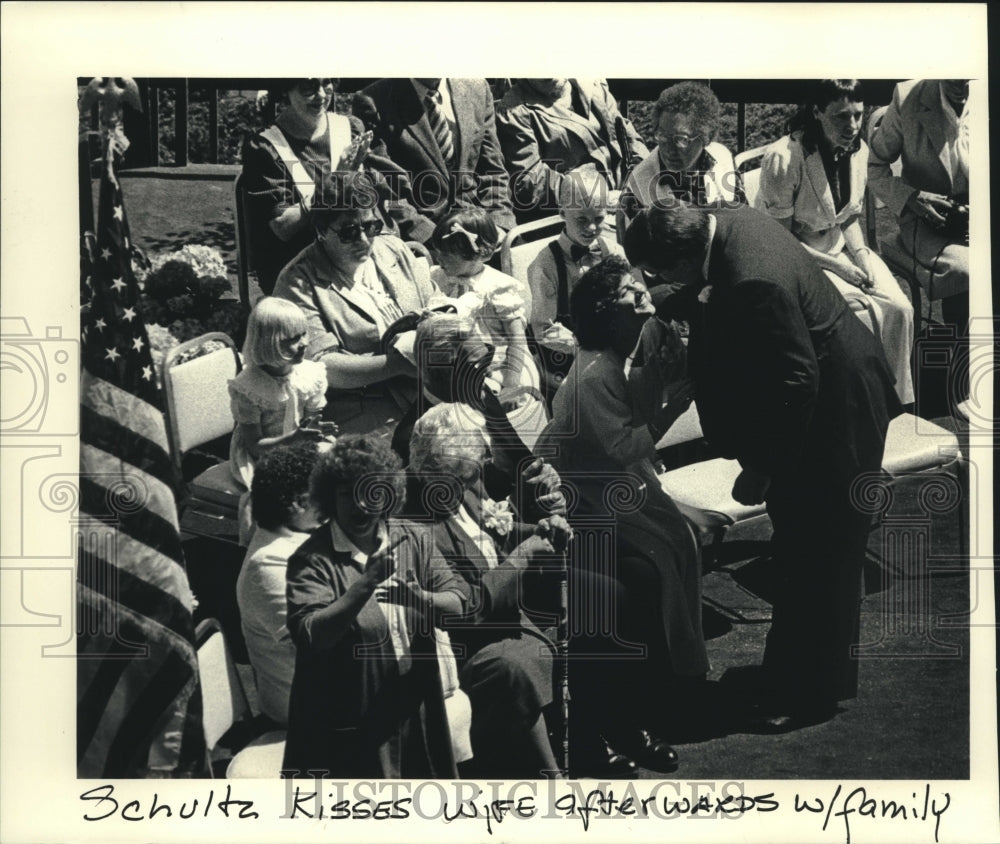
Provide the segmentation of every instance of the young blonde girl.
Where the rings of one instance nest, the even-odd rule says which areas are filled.
[[[232,415],[236,424],[231,443],[230,458],[233,475],[249,489],[256,459],[263,450],[294,435],[305,420],[319,413],[324,408],[327,382],[324,364],[304,359],[307,346],[307,326],[305,317],[298,306],[284,299],[265,297],[257,303],[250,315],[243,351],[245,368],[229,383]]]
[[[486,213],[480,209],[464,209],[451,212],[439,222],[432,237],[432,244],[438,264],[432,271],[431,277],[443,293],[454,300],[460,315],[473,319],[478,335],[496,348],[494,360],[501,365],[495,376],[503,392],[523,386],[539,388],[539,379],[537,369],[527,347],[525,328],[531,310],[530,293],[526,284],[485,264],[496,251],[499,244],[499,231]]]

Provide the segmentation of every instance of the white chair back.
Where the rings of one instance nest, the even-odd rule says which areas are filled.
[[[180,344],[169,351],[164,362],[163,378],[166,409],[165,415],[175,462],[179,467],[184,454],[191,449],[231,432],[234,427],[228,391],[228,383],[242,368],[233,340],[222,332],[213,332]],[[177,365],[172,364],[183,353],[210,340],[221,342],[225,347]]]
[[[195,633],[203,706],[203,723],[207,747],[211,753],[221,738],[237,721],[251,713],[249,703],[219,623],[215,618],[204,619],[198,626]]]
[[[548,243],[557,238],[563,224],[562,217],[555,215],[514,227],[506,235],[501,246],[501,271],[528,285],[527,270],[531,263]],[[517,241],[524,241],[528,235],[549,230],[549,234],[534,238],[516,245]]]
[[[760,167],[758,166],[741,174],[748,205],[754,207],[759,193],[760,177]],[[737,172],[741,172],[742,166],[749,162],[754,162],[761,158],[768,146],[760,146],[737,154],[734,158],[734,163]]]
[[[700,440],[704,436],[700,425],[700,421],[695,403],[693,401],[686,411],[679,417],[675,421],[656,444],[656,450],[660,450],[672,446]]]

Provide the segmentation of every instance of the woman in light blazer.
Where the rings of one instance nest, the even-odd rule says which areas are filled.
[[[757,207],[789,228],[821,266],[863,322],[879,336],[896,382],[896,391],[903,405],[914,402],[910,357],[913,343],[913,307],[882,259],[865,244],[860,221],[867,176],[868,147],[859,136],[864,113],[863,95],[858,80],[823,80],[817,83],[809,102],[790,120],[790,133],[771,145],[763,158]]]
[[[444,298],[431,280],[427,264],[416,259],[400,239],[381,234],[383,225],[374,212],[374,180],[364,172],[344,178],[331,176],[323,183],[324,203],[310,212],[316,241],[297,255],[280,274],[273,294],[296,303],[306,315],[308,334],[307,357],[326,364],[329,392],[325,416],[338,424],[341,433],[370,433],[388,438],[416,396],[416,373],[412,351],[413,331],[398,335],[386,348],[382,341],[388,329],[399,317],[444,303]]]

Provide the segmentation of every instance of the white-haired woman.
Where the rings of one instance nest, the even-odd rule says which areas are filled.
[[[563,517],[553,516],[532,525],[519,524],[508,503],[491,500],[481,485],[481,469],[489,454],[484,416],[466,404],[444,403],[431,408],[415,424],[410,444],[410,467],[420,479],[424,505],[432,517],[436,549],[464,579],[472,593],[470,610],[461,623],[449,626],[453,644],[459,646],[461,685],[472,701],[472,745],[477,776],[545,776],[557,770],[541,710],[553,700],[551,647],[548,641],[526,617],[519,602],[521,574],[539,560],[564,550],[571,534]]]

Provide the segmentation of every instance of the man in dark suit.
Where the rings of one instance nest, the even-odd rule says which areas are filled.
[[[773,525],[772,545],[777,577],[772,623],[763,660],[763,683],[766,693],[754,725],[766,731],[782,731],[833,716],[837,701],[857,696],[857,663],[849,651],[858,643],[864,555],[871,517],[854,504],[860,477],[880,470],[888,424],[901,411],[885,356],[877,340],[846,307],[844,299],[789,231],[752,209],[697,209],[678,203],[641,212],[627,230],[624,247],[630,260],[683,286],[657,305],[660,318],[685,318],[690,324],[689,362],[704,434],[725,456],[738,459],[743,469],[733,488],[733,498],[745,504],[765,502]]]
[[[500,143],[511,180],[512,191],[519,223],[559,213],[560,187],[568,172],[579,169],[595,170],[608,182],[613,204],[617,203],[618,192],[624,187],[628,173],[648,155],[648,151],[629,121],[620,113],[604,79],[520,79],[506,93],[498,105],[497,126]]]
[[[485,79],[414,79],[394,78],[380,80],[354,96],[353,112],[373,131],[374,164],[395,188],[397,197],[415,206],[423,215],[404,227],[403,238],[428,242],[437,222],[454,207],[477,207],[486,210],[499,228],[509,231],[514,224],[508,179],[497,137],[492,96]]]

